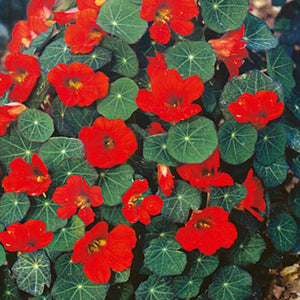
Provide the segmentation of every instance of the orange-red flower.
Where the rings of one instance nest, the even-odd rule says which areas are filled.
[[[100,283],[105,283],[109,281],[111,274],[111,270],[115,272],[120,272],[130,268],[133,258],[132,250],[135,246],[137,241],[135,232],[129,225],[118,225],[110,232],[108,232],[108,224],[105,222],[99,222],[89,231],[85,233],[84,237],[78,240],[75,245],[72,257],[72,261],[75,263],[79,263],[84,264],[84,271],[89,280]]]
[[[83,127],[79,134],[79,139],[83,141],[85,150],[85,156],[92,166],[95,166],[101,168],[110,168],[116,165],[124,163],[134,154],[137,149],[137,143],[135,135],[132,130],[128,128],[123,120],[119,119],[109,119],[102,117],[97,118],[92,126]]]
[[[28,195],[32,196],[36,196],[40,195],[48,190],[48,188],[51,183],[51,179],[47,168],[44,163],[35,152],[32,157],[32,165],[28,163],[21,158],[18,158],[12,161],[10,164],[11,173],[3,179],[2,185],[6,193],[7,192],[14,192],[16,193],[27,192]]]
[[[97,12],[93,9],[85,9],[87,10],[80,11],[77,17],[77,23],[70,26],[66,29],[65,36],[65,40],[67,44],[71,47],[71,51],[75,53],[87,53],[92,51],[94,47],[98,45],[103,37],[106,33],[96,24]]]
[[[37,58],[19,53],[14,53],[7,56],[5,60],[5,65],[10,74],[6,74],[0,73],[0,96],[3,96],[5,92],[9,89],[11,85],[15,85],[9,95],[9,99],[18,102],[22,102],[26,101],[35,85],[37,80],[40,75],[40,67]]]
[[[81,176],[73,175],[67,179],[66,184],[57,188],[56,189],[52,197],[52,201],[56,203],[61,206],[57,210],[57,214],[59,218],[64,219],[68,219],[73,215],[77,213],[78,217],[84,221],[86,226],[90,225],[94,220],[95,214],[91,207],[98,207],[103,204],[103,199],[102,194],[101,187],[96,186],[90,187],[87,183]]]
[[[141,12],[140,14],[141,18],[147,21],[154,21],[152,25],[149,30],[150,32],[150,37],[159,43],[165,44],[168,43],[171,37],[171,34],[169,26],[170,24],[171,29],[177,33],[183,35],[190,35],[193,31],[194,25],[190,20],[195,17],[198,16],[199,12],[198,8],[194,0],[180,0],[182,1],[174,0],[143,0]]]
[[[244,31],[245,25],[236,30],[229,31],[224,34],[220,39],[215,39],[208,41],[212,46],[213,50],[216,54],[219,59],[224,62],[229,72],[230,76],[229,81],[235,76],[239,75],[239,69],[242,64],[244,59],[248,57],[248,53],[246,48],[246,41],[242,40],[244,35]]]
[[[48,79],[51,84],[55,87],[58,94],[62,102],[69,106],[77,105],[82,107],[90,105],[97,100],[106,96],[108,92],[109,84],[109,79],[104,73],[100,72],[95,72],[91,67],[84,64],[79,63],[75,62],[70,65],[59,64],[51,70],[48,74]]]
[[[163,195],[169,196],[174,188],[174,177],[171,172],[169,168],[169,167],[166,166],[161,164],[158,164],[158,172],[157,179],[162,191],[165,194]]]
[[[26,108],[26,106],[20,103],[15,102],[11,102],[13,103],[10,103],[0,107],[0,136],[4,135],[6,132],[7,128],[13,120],[17,118]]]
[[[185,227],[179,228],[176,235],[176,241],[179,242],[184,250],[190,251],[197,249],[206,255],[211,255],[221,248],[230,248],[236,239],[237,237],[237,230],[233,223],[228,222],[228,218],[229,214],[220,207],[208,207],[201,211],[193,211],[192,215],[189,221],[185,223]]]
[[[146,128],[146,132],[147,130],[148,134],[153,135],[164,133],[166,132],[163,128],[161,124],[157,122],[153,122]]]
[[[156,195],[143,197],[143,193],[147,192],[148,186],[148,182],[145,178],[144,180],[135,180],[131,188],[127,192],[122,195],[123,205],[122,212],[125,217],[129,222],[134,223],[139,221],[147,226],[151,220],[150,215],[156,215],[160,213],[163,206],[163,202],[161,198]]]
[[[155,57],[147,57],[149,63],[147,67],[147,72],[150,77],[151,78],[157,75],[158,74],[165,73],[167,70],[167,63],[166,65],[164,54],[155,51]]]
[[[217,148],[215,151],[208,159],[201,163],[197,164],[187,164],[177,167],[177,171],[180,176],[181,177],[192,185],[198,187],[201,191],[208,192],[210,191],[210,186],[225,186],[233,184],[233,180],[229,174],[223,173],[219,171],[220,166],[219,151]]]
[[[246,93],[237,98],[237,101],[232,103],[228,104],[228,111],[232,113],[238,123],[245,123],[249,122],[253,124],[258,130],[264,127],[270,121],[279,117],[283,113],[284,109],[284,102],[278,102],[278,97],[276,93],[272,91],[266,91],[262,90],[253,95]]]
[[[51,243],[53,236],[53,232],[46,232],[46,225],[43,221],[37,220],[30,220],[22,224],[18,223],[14,223],[6,228],[6,231],[0,232],[0,241],[3,245],[5,249],[11,252],[19,251],[23,253],[37,250],[43,248],[47,246]]]
[[[91,8],[92,9],[96,10],[98,12],[103,5],[107,0],[76,0],[77,4],[79,10],[83,10]]]
[[[44,21],[48,20],[52,13],[51,9],[55,3],[55,0],[31,0],[28,5],[27,8],[27,16],[28,18],[34,16],[38,17],[42,20]]]
[[[258,177],[253,176],[253,171],[254,170],[250,169],[246,178],[243,184],[247,189],[248,194],[247,195],[235,208],[239,210],[247,210],[255,217],[260,221],[262,222],[263,218],[260,213],[264,213],[266,209],[266,203],[264,197],[264,192],[263,187],[261,182]]]
[[[76,22],[79,11],[77,7],[76,7],[68,10],[67,11],[53,12],[54,16],[53,20],[58,22],[61,26],[62,25],[68,24],[72,22]]]

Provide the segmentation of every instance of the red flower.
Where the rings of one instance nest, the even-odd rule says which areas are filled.
[[[242,64],[244,59],[248,57],[248,53],[246,49],[246,41],[241,40],[244,35],[244,30],[245,26],[243,25],[242,27],[236,30],[226,32],[220,39],[215,39],[208,41],[212,46],[213,50],[216,54],[219,59],[224,62],[229,72],[230,76],[229,81],[235,76],[239,75],[239,69]]]
[[[201,163],[197,164],[187,164],[177,167],[177,172],[183,179],[187,181],[192,185],[198,187],[201,191],[206,192],[210,192],[210,186],[225,186],[233,184],[233,180],[229,174],[223,173],[217,170],[220,168],[219,151],[217,148],[215,151],[208,159]]]
[[[48,74],[48,79],[51,84],[55,87],[58,94],[62,102],[69,106],[77,105],[81,107],[90,105],[97,100],[106,96],[108,92],[109,84],[109,79],[104,73],[100,72],[95,73],[91,67],[84,64],[79,63],[75,62],[70,65],[61,64],[57,64],[57,67],[54,67]]]
[[[150,33],[150,37],[159,43],[165,44],[169,42],[171,35],[170,29],[168,23],[169,23],[172,30],[179,34],[184,35],[190,35],[193,31],[194,25],[190,20],[195,17],[198,16],[199,12],[198,8],[194,0],[183,0],[179,1],[175,0],[143,0],[143,2],[140,17],[147,21],[155,21],[149,29]]]
[[[148,183],[146,179],[142,180],[135,180],[131,188],[127,192],[122,195],[123,205],[122,212],[126,219],[131,223],[135,223],[139,220],[142,224],[148,225],[151,220],[150,215],[156,215],[160,213],[162,209],[163,205],[163,201],[159,196],[155,195],[151,196],[143,197],[143,193],[147,191],[148,187]]]
[[[85,156],[92,166],[96,166],[100,168],[110,168],[116,165],[124,163],[134,154],[137,149],[137,143],[136,138],[132,130],[127,127],[123,120],[119,119],[108,119],[103,117],[99,117],[94,122],[93,126],[83,127],[79,134],[79,139],[83,141],[85,150]]]
[[[34,16],[38,17],[42,20],[44,21],[48,20],[52,13],[51,9],[54,4],[55,4],[55,0],[31,0],[28,5],[27,8],[27,16],[28,18]]]
[[[263,217],[261,216],[259,212],[260,212],[264,213],[266,209],[266,203],[264,199],[264,192],[263,187],[260,180],[257,177],[253,176],[253,171],[254,170],[250,169],[246,178],[243,184],[247,189],[248,194],[247,195],[235,208],[239,210],[247,210],[260,221],[262,222],[263,221]]]
[[[164,133],[166,132],[163,128],[161,124],[157,122],[152,122],[150,125],[146,130],[148,133],[148,134],[153,135]]]
[[[46,224],[42,221],[38,220],[30,220],[22,224],[18,223],[14,223],[6,228],[6,231],[0,232],[0,241],[3,245],[5,249],[11,252],[19,251],[23,253],[37,250],[43,248],[47,246],[51,243],[53,236],[53,232],[45,232],[46,228]]]
[[[150,78],[156,76],[157,74],[164,73],[167,71],[167,66],[165,60],[164,54],[155,51],[155,57],[147,57],[147,58],[149,61],[149,63],[147,67],[147,72],[150,77]]]
[[[61,26],[62,25],[68,24],[72,22],[76,22],[79,11],[77,7],[76,7],[68,10],[67,11],[53,12],[54,16],[53,20],[58,22]]]
[[[197,249],[206,255],[212,255],[220,248],[230,248],[236,239],[237,237],[237,230],[233,223],[228,222],[228,213],[224,211],[221,207],[208,207],[201,211],[193,211],[192,215],[189,221],[185,223],[185,227],[179,228],[175,237],[177,242],[179,242],[184,250],[190,251]]]
[[[9,126],[11,122],[19,116],[26,108],[26,106],[20,103],[14,102],[13,102],[0,107],[0,136],[4,135],[6,132],[7,127]]]
[[[12,172],[7,176],[3,180],[2,185],[6,193],[7,192],[14,192],[16,193],[27,192],[28,195],[32,196],[36,196],[40,195],[46,191],[51,183],[51,179],[47,168],[44,163],[35,152],[32,157],[32,165],[28,163],[21,158],[17,158],[10,163],[10,168]]]
[[[32,16],[34,17],[29,17],[27,21],[19,21],[15,26],[12,32],[12,40],[9,44],[7,49],[11,52],[20,52],[20,48],[21,46],[27,48],[29,48],[30,44],[34,38],[35,38],[40,34],[45,31],[49,28],[41,18],[36,16]]]
[[[35,85],[37,80],[40,75],[40,67],[37,58],[19,53],[14,53],[7,56],[5,60],[5,64],[9,74],[0,73],[0,83],[1,81],[0,90],[0,98],[9,89],[11,85],[15,85],[9,95],[9,99],[18,102],[22,102],[26,101]]]
[[[266,91],[262,90],[253,95],[246,93],[237,98],[237,101],[232,103],[228,104],[228,111],[232,113],[238,123],[245,123],[249,122],[253,124],[258,130],[264,127],[270,121],[279,117],[283,113],[284,109],[284,102],[278,102],[278,97],[276,93],[272,91]]]
[[[92,9],[96,10],[98,12],[103,5],[107,0],[76,0],[77,4],[79,10],[83,10],[91,8]]]
[[[84,264],[84,271],[89,280],[100,283],[105,283],[109,281],[111,274],[111,269],[115,272],[120,272],[126,270],[131,266],[133,258],[132,250],[135,246],[137,241],[135,232],[129,225],[117,225],[112,231],[108,233],[108,224],[105,222],[99,222],[89,231],[85,233],[84,237],[78,240],[75,245],[72,257],[72,261],[75,263],[79,263]]]
[[[52,201],[56,203],[61,206],[57,210],[57,214],[59,218],[64,219],[68,219],[72,215],[76,214],[79,208],[78,217],[84,221],[86,226],[90,225],[94,220],[95,214],[91,207],[95,207],[99,206],[103,204],[103,199],[102,195],[101,188],[97,186],[90,187],[84,179],[81,176],[73,175],[67,179],[66,184],[56,189],[52,197]]]
[[[169,196],[174,188],[174,176],[172,176],[172,174],[169,168],[169,167],[166,166],[161,164],[158,164],[158,172],[157,179],[158,177],[158,182],[164,195]]]
[[[70,26],[66,29],[65,34],[65,40],[67,44],[71,47],[71,51],[75,53],[87,53],[92,51],[94,47],[98,45],[103,37],[106,33],[96,24],[97,12],[93,9],[85,9],[87,10],[80,11],[77,17],[77,23]]]

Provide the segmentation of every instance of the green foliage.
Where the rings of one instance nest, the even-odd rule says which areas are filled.
[[[6,259],[6,254],[5,250],[1,244],[0,246],[0,265],[1,267],[4,263]]]
[[[83,265],[81,264],[75,264],[72,260],[72,253],[67,253],[62,255],[55,261],[55,265],[54,266],[56,274],[58,277],[63,276],[73,276],[78,273],[83,272]]]
[[[176,276],[173,280],[173,291],[175,292],[176,296],[180,298],[181,299],[189,299],[196,296],[199,293],[200,287],[203,281],[203,279],[197,278],[189,278],[188,276],[182,275],[184,276]]]
[[[300,218],[300,187],[298,186],[296,186],[292,191],[290,195],[289,196],[289,207],[292,214],[298,218]]]
[[[102,205],[101,208],[101,214],[106,222],[107,222],[113,226],[116,226],[120,224],[124,224],[128,225],[130,224],[125,218],[121,210],[123,205],[111,206]]]
[[[16,286],[15,282],[10,275],[10,271],[9,270],[6,266],[2,266],[1,268],[0,266],[0,274],[1,278],[0,287],[0,295],[1,299],[6,300],[18,300],[21,298],[20,297],[17,286]]]
[[[116,272],[115,274],[115,278],[114,283],[123,283],[128,281],[130,274],[131,269],[129,268],[121,272]]]

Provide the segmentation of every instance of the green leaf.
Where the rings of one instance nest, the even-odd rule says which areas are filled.
[[[72,253],[68,253],[61,255],[56,261],[54,267],[56,274],[58,277],[61,276],[72,276],[80,272],[84,272],[83,269],[83,265],[81,264],[75,264],[72,260]]]
[[[148,160],[152,161],[168,166],[177,166],[180,164],[169,154],[167,145],[168,133],[162,133],[164,134],[151,135],[145,138],[144,140],[143,153],[143,157]]]
[[[298,186],[296,186],[291,192],[289,196],[289,204],[290,212],[295,216],[298,218],[300,218],[300,187]]]
[[[47,142],[43,144],[39,150],[39,155],[48,168],[49,170],[53,170],[56,166],[66,158],[77,158],[75,157],[83,158],[84,154],[84,148],[83,143],[79,139],[62,137],[51,137]]]
[[[110,206],[114,206],[120,204],[122,201],[122,194],[126,192],[131,186],[133,181],[132,180],[134,171],[129,164],[124,164],[108,169],[103,169],[100,173],[100,177],[98,185],[102,188],[102,193],[104,200],[104,204]]]
[[[140,17],[140,11],[141,7],[133,3],[128,0],[110,0],[105,3],[101,8],[100,12],[98,16],[97,23],[104,31],[117,36],[124,40],[129,44],[136,43],[142,36],[145,32],[147,28],[147,22]]]
[[[192,278],[204,278],[208,276],[214,272],[217,268],[219,264],[219,259],[217,255],[212,255],[208,256],[197,251],[198,252],[193,252],[193,254],[191,264],[192,266],[188,274]]]
[[[263,73],[257,70],[251,70],[251,71],[236,77],[226,84],[220,99],[219,105],[226,119],[234,118],[231,113],[229,113],[227,108],[228,104],[237,100],[237,98],[245,93],[249,93],[253,95],[261,90],[269,91],[273,91],[278,94],[279,101],[283,101],[284,97],[282,89],[280,84],[274,81]]]
[[[54,232],[63,227],[67,224],[67,219],[62,219],[58,218],[56,211],[59,206],[51,200],[52,199],[48,196],[47,198],[41,197],[35,197],[35,203],[33,206],[34,211],[33,212],[29,217],[31,219],[40,220],[46,223],[47,227],[47,231],[51,231]]]
[[[255,148],[256,153],[255,154],[256,160],[263,165],[267,165],[271,164],[284,155],[285,151],[286,139],[286,134],[285,130],[283,126],[279,124],[272,124],[274,125],[267,126],[258,131],[258,139]]]
[[[284,156],[282,156],[273,163],[269,165],[266,166],[261,164],[255,160],[253,164],[255,171],[260,178],[263,182],[264,185],[269,188],[270,187],[274,187],[279,185],[286,179],[288,170],[289,168],[286,161]]]
[[[39,62],[42,69],[47,72],[49,71],[55,66],[59,63],[66,64],[72,63],[71,62],[71,53],[70,48],[65,42],[64,38],[60,38],[47,45],[39,58]]]
[[[171,127],[168,133],[167,145],[169,153],[177,160],[183,163],[200,163],[206,160],[213,153],[217,146],[217,135],[215,130],[214,123],[210,120],[204,117],[197,117],[196,119],[187,121],[181,122],[175,126]]]
[[[290,251],[293,247],[296,241],[297,233],[297,225],[295,219],[289,214],[284,212],[277,215],[273,218],[271,218],[269,226],[269,236],[273,244],[276,249],[282,252],[286,252]]]
[[[33,252],[30,252],[19,255],[17,260],[12,267],[12,271],[15,277],[17,282],[18,288],[26,292],[35,296],[43,294],[44,286],[45,284],[48,288],[51,283],[51,279],[50,262],[46,255],[44,251],[37,251]]]
[[[26,194],[27,193],[16,193],[10,192],[12,193],[4,193],[1,198],[0,201],[0,222],[7,226],[15,222],[21,221],[24,217],[28,211],[30,206],[30,202]]]
[[[249,2],[246,0],[234,0],[236,1],[228,0],[201,0],[201,10],[204,22],[211,29],[219,33],[222,33],[231,30],[239,28],[242,24],[247,14],[249,6]]]
[[[0,265],[1,267],[4,263],[6,259],[6,254],[5,250],[1,244],[0,246]]]
[[[31,141],[36,142],[45,142],[51,136],[54,131],[54,126],[51,117],[47,114],[39,110],[33,109],[27,109],[18,117],[18,128],[21,134],[26,138]]]
[[[246,47],[251,50],[262,51],[268,50],[277,46],[278,44],[278,40],[272,33],[270,29],[263,20],[262,20],[250,13],[249,12],[244,22],[245,26],[244,39],[247,43]]]
[[[195,210],[199,209],[201,202],[201,195],[198,189],[179,179],[176,183],[176,188],[170,196],[165,196],[160,190],[158,194],[163,200],[164,204],[162,209],[161,214],[171,221],[181,223],[185,222],[188,218],[190,209]]]
[[[182,299],[189,299],[196,296],[199,293],[200,287],[203,281],[203,279],[197,278],[189,278],[188,276],[182,275],[184,276],[176,276],[173,280],[173,291],[175,292],[176,296]]]
[[[96,171],[87,161],[80,158],[66,158],[55,168],[53,173],[51,177],[53,182],[56,186],[59,186],[64,185],[68,177],[72,175],[79,175],[83,177],[87,182],[90,186],[94,185],[98,177],[98,173]]]
[[[135,299],[138,300],[167,300],[174,299],[175,296],[171,288],[171,286],[170,281],[166,278],[159,277],[155,275],[151,275],[148,279],[140,284],[137,289],[135,295]]]
[[[292,122],[287,119],[283,118],[285,119],[281,119],[281,121],[284,126],[286,134],[287,142],[287,147],[288,147],[298,152],[300,152],[300,127],[298,122]]]
[[[83,272],[81,273],[76,273],[71,276],[67,275],[59,276],[54,283],[52,290],[52,295],[55,300],[68,300],[72,299],[85,300],[104,300],[108,291],[109,285],[107,284],[102,284],[93,282],[88,279]]]
[[[251,292],[252,278],[250,274],[237,266],[233,265],[229,265],[231,266],[226,266],[221,268],[215,276],[213,280],[208,289],[208,293],[209,297],[213,300],[243,300],[250,296]]]
[[[83,237],[85,232],[85,225],[83,221],[78,217],[76,216],[72,216],[67,225],[54,233],[54,235],[52,241],[48,247],[51,250],[64,252],[67,251],[72,251],[76,241]]]
[[[230,186],[218,187],[212,186],[211,188],[210,199],[210,205],[213,206],[217,206],[221,207],[226,211],[230,213],[235,206],[242,200],[247,197],[247,188],[243,185],[235,183],[234,184]]]
[[[101,208],[101,213],[103,217],[110,225],[115,226],[122,224],[130,225],[130,224],[126,219],[121,211],[123,206],[122,205],[112,206],[108,206],[102,205]]]
[[[85,54],[72,54],[72,61],[75,62],[81,63],[87,65],[91,67],[95,70],[99,69],[111,61],[112,57],[112,52],[109,50],[105,48],[97,46],[92,52]]]
[[[161,276],[168,276],[181,274],[186,266],[187,260],[186,256],[183,252],[179,251],[181,245],[173,240],[156,239],[151,241],[150,246],[146,248],[144,254],[145,258],[144,262],[145,266],[149,269],[154,273]]]
[[[176,69],[180,73],[183,78],[186,78],[195,75],[199,76],[202,81],[205,82],[212,78],[215,72],[214,65],[216,61],[216,57],[214,53],[210,44],[206,42],[181,42],[176,44],[168,49],[165,55],[166,62],[169,69]]]
[[[136,101],[135,101],[139,89],[136,83],[132,80],[128,78],[121,78],[112,83],[110,86],[108,95],[104,98],[98,101],[97,108],[98,112],[105,117],[111,119],[115,119],[119,118],[123,120],[127,120],[137,108]]]
[[[230,120],[223,123],[218,132],[219,146],[220,155],[223,160],[228,163],[235,165],[241,164],[251,158],[254,153],[255,149],[255,145],[257,140],[257,130],[252,124],[248,123],[243,124],[239,123],[234,120]]]
[[[122,283],[127,282],[130,276],[130,272],[131,270],[130,268],[126,270],[121,272],[116,272],[115,275],[114,283]]]
[[[282,85],[287,91],[291,91],[295,85],[295,81],[293,75],[294,64],[292,59],[290,57],[283,46],[278,46],[275,48],[267,51],[267,66],[268,74],[275,80],[279,81]]]
[[[0,298],[4,300],[18,300],[21,298],[20,297],[17,286],[16,286],[15,282],[10,275],[10,273],[9,269],[5,266],[4,266],[0,268],[0,275],[1,279],[0,286]]]
[[[102,41],[102,46],[112,51],[115,59],[115,62],[112,68],[112,71],[127,77],[131,78],[137,75],[139,67],[137,58],[136,54],[132,48],[124,42],[118,38],[114,37],[105,36]]]
[[[35,38],[34,38],[30,44],[30,48],[34,48],[38,49],[43,47],[49,40],[55,28],[55,25],[53,25],[50,27],[45,31],[41,33]]]

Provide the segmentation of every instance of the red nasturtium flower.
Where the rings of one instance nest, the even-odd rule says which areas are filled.
[[[233,223],[229,222],[228,219],[229,214],[220,207],[208,207],[201,211],[193,211],[192,215],[189,221],[185,223],[185,227],[179,228],[175,237],[177,242],[179,242],[184,250],[190,251],[197,249],[206,255],[211,255],[221,248],[230,248],[236,239],[237,237],[237,230]]]
[[[65,25],[70,23],[72,22],[76,22],[79,11],[77,7],[75,7],[66,11],[54,12],[53,11],[54,16],[53,20],[57,22],[61,25]]]
[[[146,128],[146,132],[147,130],[148,134],[153,135],[164,133],[166,132],[163,128],[161,124],[157,122],[153,122]]]
[[[33,196],[37,196],[42,194],[47,191],[49,186],[51,183],[51,179],[46,166],[36,153],[33,153],[32,160],[31,158],[32,165],[23,160],[22,158],[18,158],[12,161],[10,164],[11,173],[3,179],[2,185],[6,193],[7,192],[14,192],[16,193],[27,192],[28,195]]]
[[[141,18],[147,21],[155,21],[149,29],[150,37],[159,43],[165,44],[169,42],[171,35],[169,24],[172,30],[179,34],[184,35],[189,35],[193,32],[194,26],[190,20],[195,17],[198,16],[199,12],[198,8],[194,0],[180,0],[182,1],[174,0],[143,0],[141,12],[140,14]]]
[[[79,63],[75,62],[70,65],[59,64],[51,70],[48,74],[48,79],[51,84],[55,87],[58,94],[60,98],[63,103],[69,106],[77,105],[81,107],[90,105],[97,100],[106,96],[108,92],[109,84],[109,79],[104,73],[100,72],[95,72],[91,67],[84,64]]]
[[[12,90],[9,95],[9,99],[18,102],[22,102],[26,101],[35,85],[37,80],[40,76],[40,67],[37,58],[19,53],[14,53],[7,56],[5,60],[5,65],[9,73],[7,74],[0,73],[0,98],[13,84],[14,86]]]
[[[124,121],[120,119],[109,119],[102,117],[98,117],[94,122],[93,126],[83,127],[79,134],[79,139],[83,141],[85,150],[85,156],[92,166],[95,166],[101,168],[110,168],[116,165],[124,163],[134,154],[137,149],[137,143],[135,135],[131,129],[127,127]]]
[[[55,0],[31,0],[28,5],[27,8],[27,17],[35,16],[40,18],[40,19],[44,21],[48,20],[52,13],[51,9],[55,3]]]
[[[244,30],[245,26],[243,25],[242,27],[236,30],[229,31],[223,35],[220,39],[215,39],[208,41],[212,46],[213,50],[216,54],[219,59],[224,62],[229,72],[230,76],[229,81],[235,76],[239,75],[239,69],[242,64],[244,59],[248,57],[248,53],[246,48],[246,41],[241,40],[244,35]]]
[[[96,10],[98,12],[103,5],[107,0],[76,0],[77,4],[79,10],[83,10],[91,8],[92,9]]]
[[[87,183],[82,177],[83,176],[71,175],[67,180],[65,185],[57,187],[52,197],[52,201],[56,203],[61,206],[56,211],[59,218],[64,219],[68,219],[73,215],[77,213],[78,217],[83,220],[86,226],[90,225],[94,220],[95,214],[91,207],[98,207],[103,204],[103,199],[102,194],[101,187],[96,186],[90,187]]]
[[[284,109],[284,102],[278,102],[278,97],[276,93],[272,91],[267,91],[261,90],[253,95],[246,93],[237,98],[237,101],[232,103],[228,104],[228,111],[232,113],[238,123],[245,123],[249,122],[255,126],[258,130],[266,126],[268,122],[277,118],[283,113]]]
[[[120,272],[126,270],[131,266],[133,258],[132,250],[135,246],[137,241],[135,232],[129,225],[118,225],[110,232],[108,232],[108,224],[105,222],[99,222],[89,231],[85,233],[84,237],[78,240],[75,245],[72,257],[72,261],[75,263],[79,263],[84,264],[84,271],[89,280],[100,283],[105,283],[109,281],[111,274],[111,270],[115,272]]]
[[[263,217],[261,216],[260,212],[264,213],[266,209],[266,203],[264,197],[264,192],[262,184],[259,178],[253,176],[253,171],[254,170],[250,169],[246,178],[243,184],[247,189],[248,194],[247,195],[235,208],[239,210],[247,210],[255,217],[260,221],[262,222],[263,221]]]
[[[166,166],[161,164],[158,164],[158,170],[157,179],[162,191],[164,195],[169,196],[174,188],[174,177],[171,172],[169,168],[169,167]]]
[[[187,164],[177,167],[177,171],[181,178],[187,181],[192,185],[198,187],[201,191],[206,192],[210,192],[210,186],[225,186],[233,184],[233,180],[231,176],[225,173],[219,171],[220,166],[219,151],[217,148],[212,155],[208,159],[201,163],[195,164]]]
[[[163,201],[160,197],[156,195],[148,196],[144,197],[143,194],[147,191],[148,187],[148,182],[145,178],[144,180],[135,180],[131,188],[127,192],[122,195],[123,205],[122,212],[125,217],[129,222],[134,223],[139,221],[145,225],[149,224],[151,220],[150,215],[156,215],[160,213],[162,209],[163,205]]]
[[[92,51],[94,47],[98,45],[103,37],[106,33],[96,24],[97,12],[93,9],[85,9],[87,10],[80,11],[77,17],[77,23],[70,26],[66,29],[65,36],[65,42],[71,47],[71,51],[75,53],[87,53]]]
[[[46,232],[46,223],[42,221],[38,220],[30,220],[22,224],[18,223],[14,223],[7,227],[6,231],[0,232],[0,241],[3,245],[5,249],[11,252],[19,251],[23,253],[37,250],[43,248],[47,246],[51,243],[53,236],[53,232]]]
[[[149,63],[147,67],[147,72],[150,77],[151,78],[155,76],[160,73],[165,73],[167,70],[167,63],[166,65],[164,54],[155,51],[155,57],[147,57]]]

